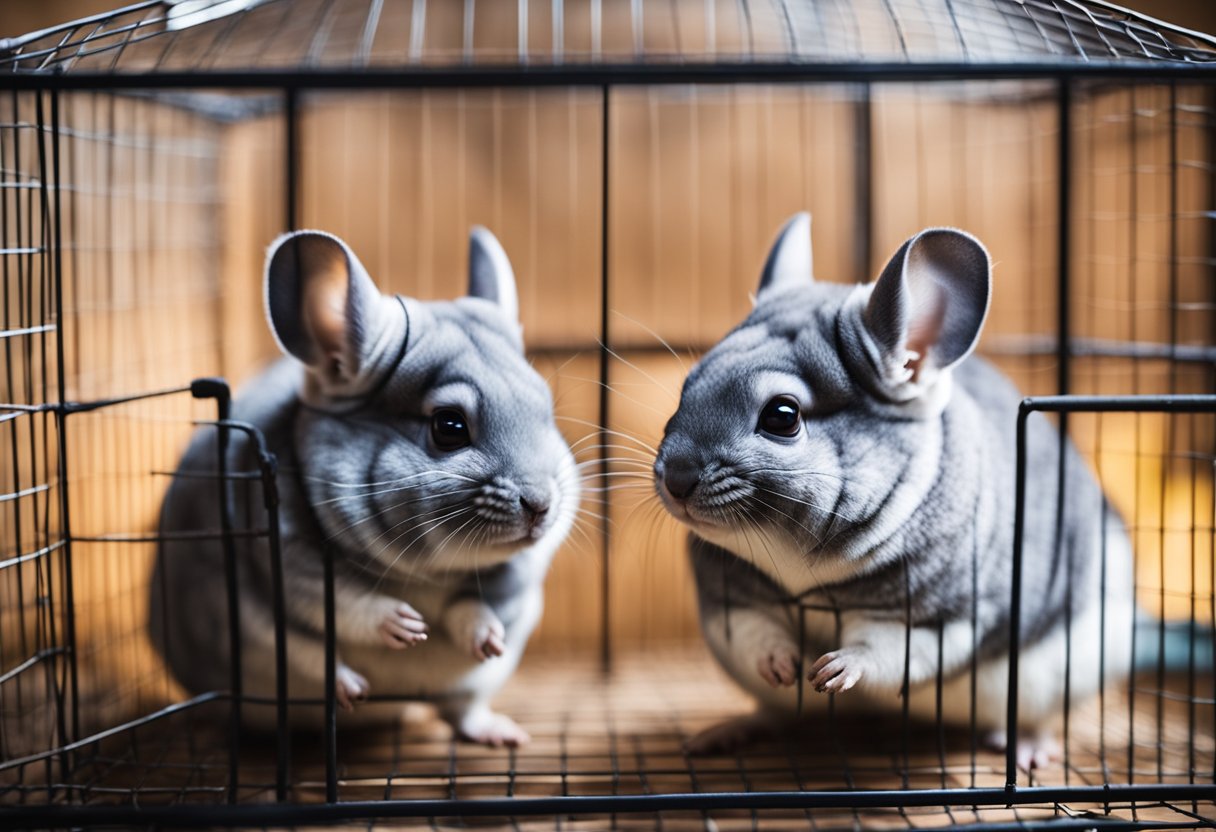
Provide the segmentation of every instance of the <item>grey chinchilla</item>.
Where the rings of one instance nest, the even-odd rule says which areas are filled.
[[[972,354],[988,310],[991,280],[989,255],[974,237],[954,229],[930,228],[905,241],[874,283],[847,286],[813,281],[809,215],[799,214],[787,223],[768,257],[753,312],[692,368],[654,464],[656,487],[669,512],[688,526],[703,632],[718,661],[761,705],[757,714],[709,730],[692,742],[693,750],[710,751],[743,742],[801,706],[814,709],[828,697],[796,693],[800,667],[810,689],[841,694],[837,705],[899,710],[906,672],[911,714],[933,720],[940,670],[944,717],[960,725],[975,723],[1001,745],[1006,716],[1017,411],[1021,395],[992,365]],[[1133,609],[1130,544],[1121,521],[1071,442],[1066,444],[1063,512],[1057,517],[1059,432],[1034,413],[1028,422],[1028,464],[1018,698],[1022,762],[1040,764],[1051,755],[1050,722],[1062,709],[1067,684],[1074,700],[1097,691],[1101,672],[1114,679],[1128,672]],[[797,599],[807,608],[801,634]]]
[[[253,380],[236,399],[231,417],[257,426],[278,458],[283,569],[285,579],[289,696],[316,699],[324,694],[324,552],[334,555],[338,701],[358,723],[396,718],[401,705],[353,703],[371,694],[435,700],[443,717],[464,737],[494,745],[525,742],[528,735],[509,718],[491,711],[488,701],[511,675],[542,612],[542,583],[552,557],[571,526],[579,498],[577,468],[555,424],[550,389],[524,357],[513,269],[491,232],[475,227],[470,240],[469,295],[447,303],[383,296],[347,244],[324,232],[305,231],[283,236],[270,248],[266,270],[266,306],[271,327],[286,356]],[[162,542],[151,584],[150,624],[154,642],[180,683],[195,693],[228,688],[230,660],[223,549],[215,540],[181,540]],[[271,570],[265,540],[237,539],[243,693],[257,697],[275,696]],[[214,428],[197,433],[162,504],[161,529],[168,534],[218,528],[220,512],[214,475],[218,449]],[[233,484],[240,528],[265,527],[257,496]],[[231,471],[255,470],[254,448],[234,430],[228,464]],[[320,709],[301,705],[291,709],[292,723],[320,725]],[[246,704],[242,713],[249,722],[270,724],[275,709]]]

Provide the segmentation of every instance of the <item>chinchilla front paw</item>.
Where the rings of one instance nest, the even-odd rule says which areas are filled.
[[[381,614],[377,632],[381,639],[388,647],[399,650],[413,646],[427,640],[428,627],[421,615],[409,604],[392,599],[386,599],[385,608]]]
[[[757,669],[761,677],[772,687],[790,687],[797,682],[800,660],[800,650],[792,643],[780,643],[761,647],[757,665]]]
[[[446,616],[447,627],[454,643],[464,648],[479,661],[503,655],[506,649],[504,626],[492,609],[479,601],[471,600],[457,603],[450,608]]]
[[[370,687],[367,679],[344,664],[338,664],[336,671],[336,682],[335,689],[336,699],[340,707],[348,711],[353,710],[355,702],[365,699],[370,691]]]
[[[873,670],[872,657],[867,649],[859,647],[846,647],[823,655],[812,665],[808,672],[808,678],[816,691],[824,693],[840,693],[851,689],[865,676]]]

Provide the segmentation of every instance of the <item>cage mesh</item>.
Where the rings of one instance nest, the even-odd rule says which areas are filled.
[[[560,65],[565,63],[762,62],[836,63],[855,62],[1026,62],[1044,58],[1067,61],[1212,61],[1213,40],[1095,0],[889,0],[797,2],[602,2],[574,3],[522,0],[517,2],[385,3],[381,0],[261,0],[192,6],[150,2],[0,44],[0,65],[12,70],[112,74],[284,69],[299,70],[490,64]]]
[[[1014,778],[1028,796],[1013,807],[976,797],[1007,786],[1006,759],[968,732],[891,716],[875,720],[807,691],[807,730],[723,756],[691,757],[682,744],[698,731],[750,706],[701,648],[688,569],[677,525],[658,519],[648,469],[686,368],[741,316],[767,236],[785,214],[809,206],[816,217],[816,264],[824,280],[868,280],[911,227],[966,223],[998,252],[998,298],[981,348],[1028,392],[1176,397],[1216,393],[1213,97],[1211,40],[1096,2],[455,3],[267,0],[194,6],[150,3],[0,44],[0,216],[3,293],[0,458],[0,810],[29,825],[149,822],[148,810],[179,807],[220,823],[268,823],[379,817],[375,801],[402,812],[424,800],[454,801],[400,824],[467,825],[479,800],[653,796],[689,798],[678,808],[612,811],[612,803],[492,818],[519,828],[980,828],[1214,826],[1211,789],[1156,797],[1152,787],[1210,787],[1216,774],[1216,683],[1210,670],[1216,633],[1216,425],[1210,399],[1183,414],[1143,402],[1124,413],[1078,408],[1063,420],[1127,522],[1136,550],[1137,650],[1176,651],[1092,701],[1062,710],[1063,759]],[[190,379],[221,373],[240,379],[273,353],[256,282],[264,245],[286,226],[322,226],[350,238],[384,288],[424,297],[447,296],[466,226],[485,221],[502,233],[525,285],[523,316],[534,363],[551,382],[562,427],[580,459],[605,475],[589,481],[588,514],[549,583],[583,591],[551,595],[537,647],[497,702],[536,738],[526,749],[491,751],[456,742],[414,702],[408,723],[371,734],[273,736],[234,732],[225,691],[188,698],[156,659],[146,639],[146,580],[158,540],[156,510],[190,431],[217,415],[215,403],[191,398]],[[359,91],[360,79],[396,70],[410,87],[430,68],[512,66],[525,87],[532,68],[700,65],[727,70],[764,64],[861,66],[861,81],[790,85],[614,86],[608,74],[594,88]],[[1096,80],[1043,79],[1035,70],[1112,63],[1127,74]],[[885,66],[953,65],[952,82],[906,84]],[[252,93],[213,87],[223,72],[264,74]],[[227,473],[245,499],[263,499],[259,471]],[[804,795],[797,808],[748,807],[746,795]],[[1144,786],[1133,800],[1086,793],[1085,788]],[[1180,65],[1197,73],[1175,81],[1135,74]],[[966,68],[996,62],[1003,80],[971,80]],[[324,76],[358,91],[313,92],[307,79]],[[186,89],[130,90],[134,75]],[[265,806],[303,814],[233,814]],[[856,794],[825,808],[814,795]]]

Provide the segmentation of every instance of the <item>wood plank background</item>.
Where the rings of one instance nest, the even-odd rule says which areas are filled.
[[[611,545],[604,552],[598,520],[586,520],[557,559],[547,589],[547,614],[530,650],[584,652],[599,647],[605,598],[615,650],[645,649],[699,637],[680,529],[662,513],[650,491],[648,465],[689,363],[743,317],[772,234],[788,214],[812,210],[818,278],[848,282],[870,279],[904,238],[929,224],[964,227],[986,241],[995,262],[996,295],[983,345],[1029,394],[1054,392],[1056,319],[1057,131],[1054,99],[1037,83],[872,87],[873,246],[858,256],[858,89],[848,86],[632,89],[615,92],[609,104],[609,342],[618,354],[611,364],[609,416],[615,462],[607,507],[589,493],[586,507],[608,515]],[[385,291],[442,299],[464,291],[468,227],[482,222],[498,234],[516,266],[526,338],[537,369],[551,381],[562,426],[581,460],[593,458],[599,395],[602,103],[597,91],[547,90],[308,95],[302,103],[301,223],[346,237]],[[81,93],[67,97],[65,176],[72,186],[65,266],[69,397],[85,399],[177,386],[201,375],[223,374],[239,385],[276,354],[262,315],[260,280],[265,246],[284,229],[284,127],[281,112],[225,125],[152,101]],[[1211,95],[1197,88],[1168,86],[1080,93],[1074,116],[1071,324],[1077,338],[1212,346],[1216,299],[1209,256]],[[1189,453],[1214,452],[1212,419],[1107,416],[1075,419],[1071,428],[1134,527],[1145,608],[1187,616],[1193,595],[1208,616],[1212,561],[1212,471]],[[80,417],[71,426],[73,530],[81,536],[152,530],[165,480],[203,407],[174,398]],[[116,680],[114,701],[161,697],[172,689],[150,659],[142,635],[150,544],[91,543],[78,546],[77,598],[87,658]],[[1212,365],[1079,357],[1072,366],[1075,392],[1212,392]],[[4,577],[3,631],[6,643],[35,606]],[[32,544],[8,531],[32,502],[6,507],[5,554]],[[0,382],[0,400],[12,400],[18,382]],[[5,459],[28,477],[30,459]],[[1171,136],[1178,190],[1170,191]]]

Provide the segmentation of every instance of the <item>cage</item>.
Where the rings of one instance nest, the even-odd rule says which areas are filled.
[[[1210,663],[1216,632],[1216,279],[1214,275],[1216,40],[1095,0],[642,1],[153,0],[0,43],[0,225],[3,229],[0,539],[0,818],[5,826],[276,825],[347,822],[646,828],[1183,828],[1216,826],[1216,685]],[[820,717],[810,732],[711,757],[688,755],[682,741],[749,703],[720,673],[702,643],[682,534],[647,491],[650,456],[690,364],[743,316],[772,231],[792,211],[813,212],[818,279],[867,282],[904,237],[929,224],[966,227],[986,242],[996,262],[996,296],[981,347],[1029,396],[1020,411],[1057,413],[1125,520],[1135,548],[1135,646],[1153,654],[1127,682],[1061,711],[1062,760],[1029,771],[937,719]],[[476,222],[499,234],[516,267],[529,357],[551,384],[562,428],[589,472],[585,517],[550,571],[545,619],[499,703],[535,736],[526,748],[494,751],[457,742],[426,720],[371,734],[340,731],[331,679],[316,733],[250,733],[239,722],[242,708],[283,709],[289,690],[266,702],[242,694],[238,672],[229,688],[191,697],[175,683],[147,642],[147,582],[161,533],[157,509],[192,430],[260,436],[227,419],[230,389],[277,352],[262,317],[260,278],[265,245],[287,228],[323,227],[346,238],[384,289],[420,298],[453,297],[463,284],[464,234]],[[254,470],[219,470],[220,488],[265,506],[264,523],[241,527],[223,510],[200,535],[278,547],[274,457],[264,453]]]

